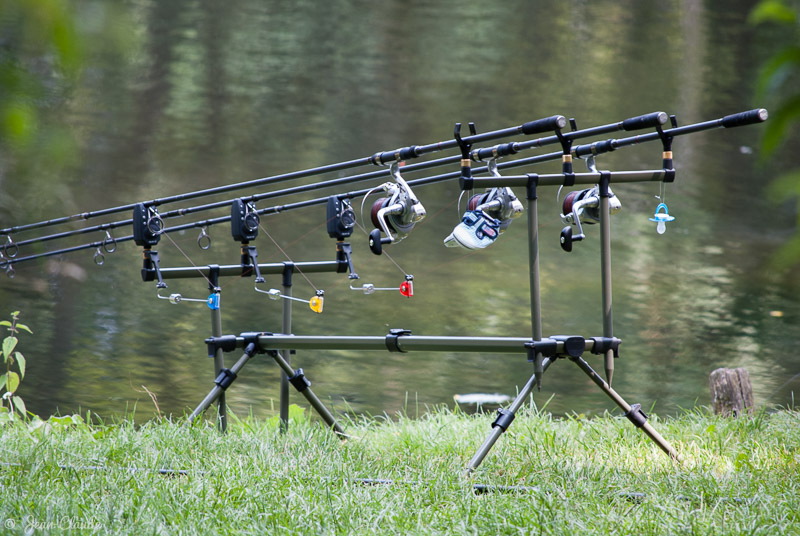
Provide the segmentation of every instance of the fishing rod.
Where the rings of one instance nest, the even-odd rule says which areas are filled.
[[[466,157],[481,162],[494,153],[494,157],[517,153],[522,150],[541,147],[565,140],[569,141],[621,130],[630,131],[651,127],[666,121],[667,115],[663,112],[653,112],[620,121],[585,129],[577,130],[574,119],[569,120],[575,130],[561,134],[560,129],[566,126],[566,120],[561,116],[554,116],[525,124],[517,128],[528,134],[538,133],[540,128],[555,127],[547,130],[559,130],[560,135],[556,135],[500,146],[499,153],[497,148],[479,149]],[[35,243],[60,239],[93,232],[105,232],[104,248],[114,242],[109,232],[113,229],[133,224],[132,218],[15,242],[7,241],[3,247],[6,257],[14,258],[20,247]],[[256,194],[241,198],[247,202],[254,202],[265,199],[305,192],[319,188],[330,187],[382,177],[386,172],[382,170],[285,189],[278,192]],[[158,214],[162,220],[229,206],[232,200],[227,200],[193,207],[177,209]],[[458,155],[404,166],[403,174],[458,162]],[[495,133],[477,134],[473,131],[472,136],[461,139],[459,135],[454,143],[472,145]],[[263,184],[297,178],[292,173],[258,180]],[[377,153],[372,157],[377,162],[389,162],[387,154],[391,153],[397,156],[403,156],[403,149],[393,152]],[[51,222],[65,223],[85,214],[100,214],[96,213],[85,213],[58,220],[47,220]],[[0,235],[8,234],[4,231],[22,230],[31,226],[21,226],[14,228],[0,230]],[[171,201],[166,198],[157,201],[160,206]],[[138,204],[143,204],[146,208],[148,203],[138,203],[124,206],[131,209]],[[215,191],[208,194],[225,192],[215,188]],[[187,196],[173,201],[189,199]],[[252,181],[240,184],[252,185]],[[508,129],[495,132],[507,132]]]
[[[14,227],[0,229],[0,235],[8,235],[25,230],[29,230],[76,221],[84,220],[133,210],[139,203],[147,207],[156,207],[164,204],[188,200],[283,181],[301,178],[368,165],[382,165],[418,157],[426,154],[457,147],[456,140],[446,140],[425,145],[413,145],[393,150],[378,152],[370,156],[278,175],[180,194],[137,203],[132,203],[95,211],[91,211]],[[566,125],[564,117],[559,115],[535,120],[516,126],[474,135],[469,137],[469,142],[476,143],[522,134],[530,135],[561,128]]]
[[[626,138],[610,139],[571,147],[571,155],[580,158],[597,155],[625,147],[657,140],[670,140],[675,137],[718,128],[731,128],[764,122],[768,116],[767,109],[760,108],[726,116],[704,122],[666,129],[659,129],[655,132]],[[12,276],[12,264],[76,251],[109,246],[108,236],[102,240],[80,245],[27,256],[11,258],[0,253],[0,269],[5,269]],[[506,169],[541,163],[565,157],[562,151],[496,163],[496,169]],[[324,197],[258,209],[257,215],[270,215],[327,203],[330,197]],[[217,218],[202,220],[182,225],[165,228],[160,233],[178,232],[194,228],[201,228],[230,221],[230,215]],[[484,161],[491,153],[500,156],[511,154],[520,149],[508,144],[487,149],[475,149],[470,156],[476,161]],[[462,177],[462,172],[458,171],[407,181],[409,186],[420,186]],[[308,191],[326,187],[326,182],[262,194],[262,199],[299,192],[298,188]],[[356,199],[369,193],[374,189],[363,189],[336,195],[340,198]],[[133,235],[114,238],[114,245],[135,239]],[[488,172],[491,166],[472,168],[472,172],[478,174]],[[338,185],[349,179],[352,183],[354,176],[335,180]],[[577,139],[580,131],[563,134],[572,135],[572,139]],[[587,130],[596,133],[598,129],[611,127],[605,126]],[[612,125],[625,123],[624,121]],[[411,169],[413,165],[405,167]]]

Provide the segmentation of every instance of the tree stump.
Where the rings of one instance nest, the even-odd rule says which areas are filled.
[[[731,369],[719,368],[711,373],[709,379],[710,390],[715,414],[720,414],[727,417],[736,417],[745,413],[751,414],[754,406],[752,388],[748,371],[744,368]]]

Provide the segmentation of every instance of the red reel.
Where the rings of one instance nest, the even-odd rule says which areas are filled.
[[[479,205],[485,202],[485,197],[486,199],[487,194],[476,194],[469,198],[468,205],[468,211],[472,211],[476,210]]]
[[[382,197],[374,202],[371,208],[371,220],[374,226],[375,227],[381,229],[382,227],[380,221],[378,217],[378,212],[385,206],[388,201],[388,198]],[[387,220],[387,224],[389,223]]]
[[[582,191],[572,191],[568,193],[563,202],[562,209],[562,214],[566,215],[572,212],[574,202],[576,201],[578,196]]]

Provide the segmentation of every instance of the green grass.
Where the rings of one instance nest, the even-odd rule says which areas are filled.
[[[800,449],[800,413],[786,411],[728,420],[697,411],[664,420],[651,417],[651,423],[683,454],[683,464],[675,464],[622,416],[556,419],[533,411],[521,412],[472,477],[463,476],[464,467],[488,433],[492,417],[437,410],[419,419],[356,419],[345,427],[353,437],[344,444],[315,422],[297,421],[284,436],[277,432],[273,421],[235,420],[224,437],[209,423],[190,428],[169,421],[88,425],[65,418],[45,425],[7,424],[0,431],[0,532],[23,534],[28,527],[33,533],[164,534],[637,534],[800,534]],[[528,488],[519,492],[474,494],[472,483]],[[185,476],[163,476],[153,469],[186,469]],[[365,478],[394,479],[394,484],[364,485]]]

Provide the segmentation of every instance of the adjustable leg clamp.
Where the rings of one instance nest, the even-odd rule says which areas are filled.
[[[515,418],[515,414],[509,410],[503,409],[499,409],[497,418],[495,420],[492,424],[492,428],[499,427],[505,432],[511,424]]]
[[[581,356],[585,350],[585,339],[580,336],[552,336],[548,338],[564,344],[561,352],[558,352],[557,357],[562,357],[567,356],[571,358],[577,358]]]
[[[226,390],[233,382],[237,377],[236,373],[227,368],[222,368],[214,383],[220,387],[221,389]]]
[[[295,388],[298,392],[302,392],[311,386],[311,382],[304,376],[303,368],[299,368],[294,375],[288,378],[288,380]]]
[[[619,358],[619,346],[622,340],[614,337],[594,337],[587,340],[593,341],[593,346],[591,350],[591,354],[604,355],[611,349],[615,358]]]
[[[637,404],[632,404],[630,410],[624,414],[637,428],[642,428],[647,421],[648,417],[642,409],[640,404],[636,403]]]
[[[215,357],[217,351],[221,349],[224,352],[230,352],[237,348],[238,344],[237,337],[234,335],[225,335],[223,336],[211,337],[204,340],[207,345],[209,357]]]
[[[272,335],[272,333],[266,332],[247,332],[239,335],[226,335],[208,338],[204,341],[207,345],[209,357],[214,357],[217,351],[230,352],[239,347],[248,347],[251,343],[253,346],[252,353],[266,353],[267,351],[262,348],[259,343],[259,337],[264,336]]]

